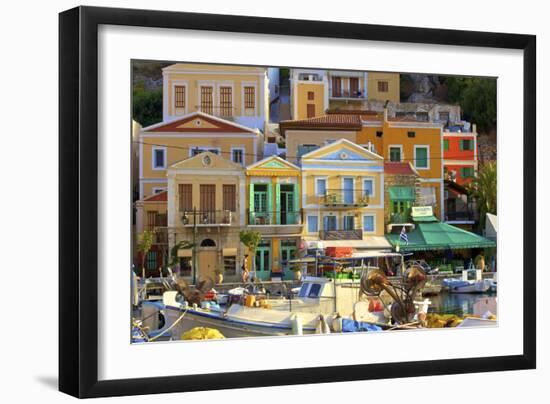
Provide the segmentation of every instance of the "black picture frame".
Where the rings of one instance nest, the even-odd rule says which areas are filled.
[[[497,371],[536,368],[536,362],[536,71],[536,36],[527,35],[313,21],[143,10],[79,7],[60,13],[59,19],[59,231],[59,390],[80,398],[298,384]],[[523,355],[342,366],[259,371],[98,381],[98,286],[97,282],[98,246],[98,26],[102,24],[162,28],[185,29],[398,42],[517,49],[522,50],[524,61],[523,120],[524,171],[523,208]]]

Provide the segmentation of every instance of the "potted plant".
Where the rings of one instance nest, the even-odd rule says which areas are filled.
[[[290,269],[293,271],[294,275],[294,280],[299,281],[300,281],[302,277],[301,266],[299,263],[295,263]]]
[[[222,283],[223,281],[223,270],[219,268],[218,267],[215,271],[215,283],[218,285]]]

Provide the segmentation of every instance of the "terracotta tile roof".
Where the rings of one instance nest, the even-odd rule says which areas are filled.
[[[161,191],[161,192],[154,194],[143,199],[144,202],[167,202],[167,191]]]
[[[383,116],[383,112],[379,112],[370,110],[327,110],[327,114],[333,115],[340,114],[352,115],[371,116]]]
[[[418,174],[409,162],[384,162],[384,174],[403,175],[418,175]]]
[[[329,114],[321,116],[307,119],[282,121],[280,123],[280,130],[283,135],[286,129],[321,129],[344,130],[361,130],[361,120],[359,115],[353,114]]]

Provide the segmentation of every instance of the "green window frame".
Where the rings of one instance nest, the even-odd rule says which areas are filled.
[[[473,150],[473,140],[471,139],[464,139],[460,140],[460,150],[463,151],[469,151]]]
[[[414,156],[415,168],[428,169],[429,167],[429,148],[426,146],[416,146],[414,150]]]
[[[399,147],[391,147],[389,148],[390,160],[392,162],[401,162],[401,157],[402,159],[401,152],[401,148]]]
[[[460,176],[463,178],[470,178],[474,177],[474,168],[472,167],[461,167],[460,170]]]

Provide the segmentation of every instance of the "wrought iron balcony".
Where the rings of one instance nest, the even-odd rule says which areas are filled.
[[[196,226],[228,226],[233,225],[235,213],[228,210],[217,210],[195,211],[181,211],[181,221],[182,225],[191,227]]]
[[[322,240],[361,240],[363,237],[363,229],[352,229],[350,230],[323,230],[319,231],[319,239]]]
[[[363,91],[359,90],[355,91],[341,89],[339,90],[334,89],[330,89],[330,97],[333,98],[354,99],[364,99],[365,95]]]
[[[293,211],[289,212],[283,211],[256,211],[250,212],[249,210],[248,215],[248,225],[298,225],[302,224],[302,216],[301,211]]]
[[[321,195],[321,204],[326,206],[337,207],[364,207],[368,205],[369,201],[369,195],[362,190],[346,189],[328,189],[322,197]]]

